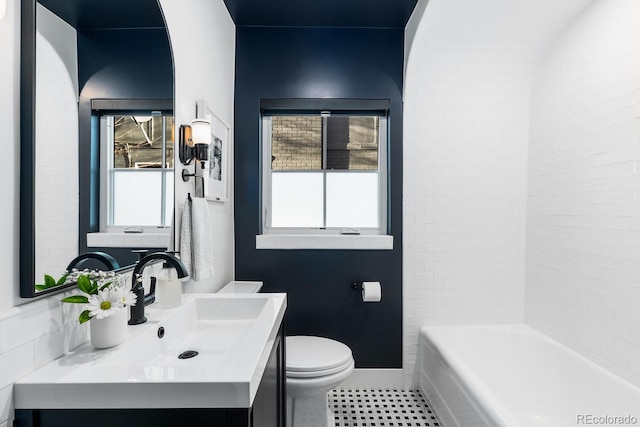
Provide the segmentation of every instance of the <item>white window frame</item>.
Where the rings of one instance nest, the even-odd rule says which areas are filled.
[[[354,229],[334,227],[320,228],[298,227],[271,227],[269,216],[271,209],[272,172],[271,168],[272,160],[271,142],[272,128],[272,117],[279,114],[268,113],[261,116],[261,146],[262,150],[261,175],[262,198],[261,207],[261,235],[257,236],[256,245],[257,249],[292,249],[305,248],[328,249],[393,249],[393,238],[389,236],[388,211],[388,148],[389,144],[388,121],[388,115],[373,111],[364,111],[343,116],[368,115],[379,117],[378,166],[378,192],[379,226],[375,228],[360,228],[356,229],[359,235],[351,235]],[[331,173],[371,173],[371,170],[350,170],[340,171],[323,169],[316,172]],[[323,131],[323,159],[326,155],[327,146]],[[324,112],[317,111],[314,116],[320,115],[324,117],[329,116]],[[283,115],[305,115],[296,113],[283,113]],[[338,110],[334,115],[342,115]],[[375,239],[376,235],[384,239]],[[303,172],[312,172],[310,169]],[[289,171],[276,171],[280,173]],[[329,239],[321,237],[326,235]]]
[[[113,168],[113,151],[114,147],[113,138],[113,117],[119,115],[127,115],[115,112],[113,113],[104,114],[99,117],[100,157],[100,234],[104,233],[117,234],[128,234],[132,235],[129,240],[133,239],[140,240],[151,240],[156,241],[159,239],[147,238],[136,238],[133,235],[142,233],[147,234],[159,234],[168,235],[170,226],[140,226],[136,225],[124,226],[115,226],[110,224],[113,213],[113,184],[114,174],[119,169]],[[163,175],[161,193],[162,197],[161,205],[165,207],[166,187],[166,179]],[[127,168],[127,172],[148,173],[150,171],[143,169],[139,169]],[[160,116],[157,112],[141,112],[137,115],[149,115]],[[162,159],[163,165],[167,164],[166,153],[166,149],[163,150]],[[172,213],[170,212],[163,212],[161,216],[163,224],[165,221],[165,215]],[[162,174],[166,174],[167,168],[162,168]],[[165,134],[162,139],[169,138]],[[155,168],[152,172],[159,172]],[[165,115],[162,115],[164,121]],[[165,128],[163,125],[163,134]]]

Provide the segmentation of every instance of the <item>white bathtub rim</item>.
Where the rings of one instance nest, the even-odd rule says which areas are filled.
[[[426,372],[422,371],[420,375],[419,385],[422,391],[428,399],[430,405],[442,426],[453,427],[452,422],[457,427],[465,427],[463,423],[459,422],[456,411],[451,408],[451,405],[443,395],[432,379]],[[494,422],[496,414],[492,414],[487,412],[486,408],[478,403],[477,399],[470,396],[470,391],[465,383],[461,381],[458,375],[453,369],[447,368],[448,373],[450,378],[460,390],[466,400],[466,403],[472,406],[476,414],[485,420],[489,419]],[[429,390],[436,394],[434,401],[433,396],[425,390],[425,382],[428,383]],[[431,346],[433,351],[435,347]],[[487,426],[491,425],[485,422]]]
[[[420,372],[419,387],[424,396],[427,400],[431,409],[434,411],[440,425],[448,427],[454,427],[453,424],[457,427],[461,427],[456,418],[453,411],[438,389],[434,384],[431,378],[424,372]],[[428,382],[428,386],[424,384]]]
[[[426,345],[441,358],[442,363],[447,365],[448,374],[463,394],[469,404],[484,417],[490,419],[496,426],[505,427],[523,427],[522,423],[513,416],[511,411],[499,402],[495,395],[478,377],[473,370],[469,368],[454,357],[452,358],[449,351],[442,352],[442,346],[436,346],[433,341],[427,341]],[[427,373],[423,372],[427,379],[431,384],[433,390],[437,393],[444,404],[451,417],[457,420],[449,405],[443,397]],[[493,398],[484,400],[482,405],[476,396],[477,396],[490,396]],[[435,327],[424,327],[423,330],[429,328],[447,328],[447,326],[439,326]]]
[[[450,371],[458,386],[472,405],[480,409],[483,414],[493,420],[498,425],[506,427],[519,427],[523,426],[522,422],[515,417],[511,410],[501,403],[499,398],[479,378],[474,369],[469,368],[451,349],[451,345],[447,345],[453,331],[463,328],[468,329],[483,329],[500,330],[535,336],[553,346],[569,353],[583,362],[591,368],[606,376],[631,392],[640,393],[640,389],[625,379],[620,377],[572,349],[558,342],[536,329],[526,324],[491,324],[423,326],[420,333],[427,336],[426,343],[442,360],[444,364],[450,366]],[[476,396],[489,396],[491,399],[483,399],[481,404]]]

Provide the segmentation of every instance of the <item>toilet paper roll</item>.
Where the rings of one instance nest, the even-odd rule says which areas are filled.
[[[381,287],[380,282],[362,282],[362,296],[363,302],[377,302],[381,301]]]

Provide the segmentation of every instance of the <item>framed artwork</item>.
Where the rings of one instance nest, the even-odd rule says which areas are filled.
[[[197,117],[210,120],[211,124],[211,143],[209,147],[208,159],[204,173],[204,194],[207,200],[223,202],[228,201],[228,192],[231,158],[230,127],[211,111],[203,101],[199,101],[197,105]]]

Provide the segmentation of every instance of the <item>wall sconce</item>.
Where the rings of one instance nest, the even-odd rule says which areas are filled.
[[[201,169],[205,169],[205,163],[208,159],[208,152],[211,141],[211,126],[210,121],[203,119],[196,119],[191,122],[191,125],[181,125],[179,132],[179,157],[181,162],[185,165],[189,165],[194,158],[201,162]],[[185,168],[182,172],[183,181],[187,182],[191,176],[202,176],[197,174],[197,170],[192,174]]]

